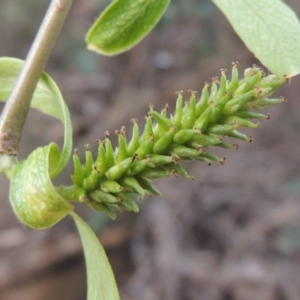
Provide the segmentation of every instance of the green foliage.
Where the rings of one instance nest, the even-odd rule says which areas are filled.
[[[73,211],[71,214],[75,222],[81,237],[88,272],[87,275],[88,288],[87,299],[92,300],[116,300],[120,299],[119,296],[118,291],[112,270],[109,263],[104,250],[95,234],[87,224],[76,214]]]
[[[149,0],[135,1],[129,0],[116,0],[111,3],[95,22],[88,32],[86,37],[86,41],[88,45],[88,49],[107,55],[114,55],[125,51],[131,48],[135,45],[149,33],[158,22],[168,6],[171,0],[159,0],[161,1]]]
[[[15,213],[24,224],[36,229],[46,228],[52,226],[69,214],[73,217],[81,236],[87,265],[88,287],[88,300],[108,299],[118,300],[119,296],[113,274],[104,251],[93,232],[73,211],[72,200],[86,203],[91,208],[106,212],[112,219],[116,218],[116,211],[126,210],[135,212],[139,210],[136,199],[149,195],[162,195],[153,184],[152,179],[179,175],[189,179],[194,179],[180,164],[184,160],[202,161],[210,164],[213,160],[224,164],[224,158],[219,158],[209,151],[211,147],[236,148],[235,144],[229,143],[225,138],[233,138],[251,142],[253,139],[240,131],[242,127],[259,128],[259,123],[254,123],[251,119],[268,119],[270,115],[265,115],[255,111],[275,104],[285,102],[285,98],[273,99],[269,97],[284,81],[300,72],[300,28],[298,20],[294,13],[280,0],[253,1],[249,0],[212,0],[224,12],[238,34],[249,48],[275,75],[264,76],[263,71],[255,66],[246,70],[243,79],[238,78],[237,64],[233,64],[232,77],[229,81],[223,69],[220,79],[214,78],[211,84],[206,83],[198,100],[196,98],[196,92],[192,91],[189,101],[183,103],[182,93],[179,91],[174,114],[169,116],[167,106],[159,113],[151,106],[142,134],[134,119],[131,140],[127,140],[125,127],[118,132],[118,147],[114,150],[107,134],[105,140],[99,141],[97,157],[94,159],[87,144],[85,164],[81,163],[76,149],[73,156],[74,173],[71,177],[74,186],[54,187],[51,180],[63,170],[71,154],[72,142],[72,132],[69,112],[55,83],[46,73],[42,74],[32,99],[31,106],[60,120],[65,125],[65,138],[62,152],[54,143],[38,148],[24,161],[17,162],[16,158],[0,154],[0,171],[5,173],[11,181],[10,200]],[[86,39],[89,49],[108,55],[113,55],[128,50],[140,41],[157,23],[169,4],[170,0],[155,1],[151,0],[115,0],[107,8],[88,32]],[[11,58],[0,58],[0,101],[6,101],[13,88],[24,63],[20,60]]]
[[[53,178],[59,174],[64,168],[68,161],[72,151],[72,126],[69,111],[55,82],[45,73],[43,73],[38,83],[31,101],[31,107],[35,108],[59,120],[64,124],[65,132],[65,139],[63,149],[58,161],[54,164],[51,164],[51,178]],[[8,98],[15,84],[19,74],[24,64],[24,61],[15,58],[7,57],[0,57],[0,101],[6,101]]]
[[[65,217],[73,210],[73,206],[64,200],[56,191],[50,179],[49,170],[60,159],[60,153],[56,144],[52,143],[50,145],[35,149],[27,159],[18,163],[12,173],[10,193],[10,201],[14,211],[18,218],[25,224],[35,229],[41,229],[53,226],[55,224]]]
[[[61,95],[59,90],[53,80],[45,73],[43,73],[38,84],[32,99],[31,105],[39,110],[56,118],[64,124],[65,130],[65,139],[63,149],[61,154],[56,144],[51,143],[47,146],[35,149],[26,160],[19,162],[13,156],[7,162],[7,156],[0,156],[0,170],[5,172],[11,180],[10,195],[10,201],[15,213],[22,223],[35,229],[42,229],[52,226],[71,213],[72,216],[79,230],[83,243],[87,266],[88,286],[88,300],[111,299],[115,300],[119,299],[116,285],[112,271],[102,247],[90,228],[73,211],[73,206],[68,203],[58,192],[60,189],[53,186],[51,179],[61,172],[69,159],[72,145],[72,130],[69,112]],[[24,62],[18,59],[10,58],[0,58],[0,101],[6,101],[16,81]],[[63,188],[61,193],[66,192],[66,188]],[[67,190],[68,194],[74,190]]]
[[[272,72],[278,76],[284,76],[291,77],[300,73],[300,26],[298,18],[294,12],[281,0],[265,0],[261,1],[245,0],[213,0],[214,3],[221,9],[228,19],[237,33],[246,45],[265,66]]]
[[[179,175],[190,179],[194,179],[179,163],[184,160],[204,161],[210,164],[213,161],[224,162],[224,158],[220,158],[209,152],[211,145],[226,148],[236,148],[235,144],[231,144],[224,140],[227,137],[252,142],[252,137],[247,136],[240,131],[241,127],[260,128],[260,123],[253,123],[250,119],[268,119],[270,115],[265,115],[252,110],[264,109],[270,105],[285,102],[284,98],[274,99],[268,98],[285,80],[273,75],[264,76],[263,70],[255,66],[245,70],[243,79],[238,79],[237,62],[232,65],[232,80],[227,79],[225,70],[221,70],[221,79],[215,77],[211,85],[206,82],[199,100],[196,100],[196,92],[192,91],[190,99],[183,105],[182,93],[178,91],[178,97],[174,114],[169,117],[167,113],[167,105],[159,114],[151,105],[144,129],[140,136],[138,124],[134,121],[131,141],[127,141],[125,127],[118,131],[118,147],[113,151],[108,134],[104,141],[99,141],[97,157],[94,161],[88,144],[86,148],[86,163],[82,165],[78,156],[78,150],[74,151],[73,159],[74,163],[74,173],[71,177],[74,184],[72,195],[64,194],[65,199],[74,197],[76,201],[83,202],[94,209],[106,212],[112,219],[116,218],[115,210],[121,211],[125,210],[138,212],[138,207],[135,201],[138,195],[140,199],[147,195],[161,195],[152,183],[152,179]]]

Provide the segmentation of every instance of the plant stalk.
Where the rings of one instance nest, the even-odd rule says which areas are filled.
[[[0,153],[11,155],[16,155],[18,151],[18,146],[21,134],[30,105],[31,99],[39,79],[42,73],[59,34],[73,2],[73,0],[52,0],[26,59],[25,63],[14,88],[9,98],[6,103],[0,118]]]

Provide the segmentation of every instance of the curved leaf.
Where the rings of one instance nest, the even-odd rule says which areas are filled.
[[[88,45],[88,49],[107,55],[114,55],[125,51],[131,48],[147,35],[158,22],[168,6],[171,0],[162,0],[158,1],[154,0],[114,0],[107,8],[96,21],[87,34],[86,41]]]
[[[87,272],[88,290],[88,295],[87,300],[116,300],[120,299],[114,276],[110,265],[104,250],[95,234],[87,224],[75,213],[71,212],[70,214],[73,218],[80,234],[83,246],[86,263]]]
[[[65,133],[64,138],[64,144],[61,155],[56,163],[51,165],[51,178],[53,178],[61,172],[67,163],[72,151],[72,129],[69,111],[55,82],[45,73],[43,73],[38,83],[31,102],[31,107],[38,109],[43,112],[60,120],[64,125],[64,129]],[[24,61],[15,58],[7,57],[2,57],[0,60],[0,101],[6,101],[8,98],[14,86],[20,72],[24,64]]]
[[[10,195],[10,201],[14,211],[20,220],[26,225],[35,229],[41,229],[49,227],[55,224],[65,217],[69,212],[73,210],[73,206],[64,200],[56,191],[51,181],[48,169],[57,162],[60,158],[59,150],[56,144],[52,143],[50,145],[43,147],[39,147],[32,152],[27,159],[18,163],[13,170],[11,178]]]
[[[292,10],[284,3],[280,0],[265,0],[261,1],[247,0],[212,0],[222,11],[226,16],[237,33],[246,45],[265,66],[272,72],[278,76],[282,77],[284,75],[291,77],[300,73],[300,26],[298,18]]]

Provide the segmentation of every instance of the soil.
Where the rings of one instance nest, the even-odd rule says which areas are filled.
[[[239,150],[214,149],[214,153],[226,158],[226,164],[189,163],[185,165],[194,176],[194,181],[178,178],[170,178],[157,181],[157,186],[164,196],[144,199],[140,204],[140,214],[121,213],[116,221],[110,221],[100,213],[77,206],[76,211],[87,220],[97,232],[112,264],[123,300],[300,300],[300,154],[300,112],[299,89],[300,79],[296,77],[277,92],[276,96],[284,95],[289,103],[270,108],[271,119],[262,122],[262,128],[245,132],[254,136],[254,143],[239,142]],[[142,126],[150,102],[161,110],[167,102],[172,112],[176,98],[175,92],[181,89],[188,100],[188,89],[201,90],[204,82],[219,74],[221,68],[229,69],[232,61],[240,61],[240,73],[254,63],[260,65],[235,34],[223,16],[210,1],[182,0],[173,1],[167,14],[152,33],[131,51],[115,57],[107,58],[86,52],[82,37],[99,9],[99,4],[92,1],[76,0],[65,30],[47,66],[47,70],[60,86],[71,112],[74,131],[74,147],[84,153],[84,144],[90,143],[92,149],[97,150],[96,139],[102,139],[106,130],[112,133],[124,124],[130,133],[130,118],[137,118]],[[71,219],[66,219],[50,230],[36,231],[24,227],[14,216],[8,200],[9,181],[0,177],[0,299],[11,300],[51,300],[84,300],[86,292],[86,277],[80,241]],[[0,4],[0,56],[25,56],[36,28],[28,25],[31,11],[15,0],[2,0]],[[31,110],[24,132],[20,148],[20,158],[24,158],[36,147],[54,141],[61,144],[63,139],[62,127],[54,120]],[[9,13],[19,13],[22,8],[25,15],[19,24],[12,24]],[[72,169],[69,165],[57,182],[69,184]],[[40,18],[46,5],[32,0],[30,4]],[[299,1],[287,1],[300,14]]]

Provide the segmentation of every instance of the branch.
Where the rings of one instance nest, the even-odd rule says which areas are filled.
[[[29,52],[23,69],[9,98],[3,110],[0,120],[0,152],[9,155],[16,155],[18,151],[18,146],[21,134],[30,105],[31,99],[39,79],[44,69],[51,52],[72,4],[73,0],[52,0],[47,12]]]

